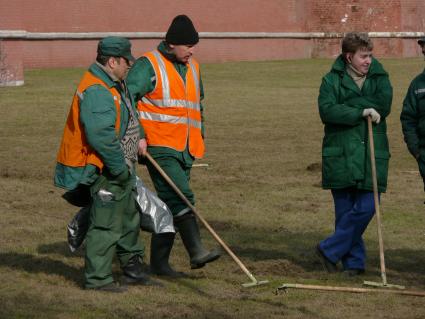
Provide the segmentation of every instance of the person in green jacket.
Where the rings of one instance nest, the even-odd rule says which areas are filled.
[[[387,184],[388,164],[390,155],[387,134],[386,118],[390,112],[392,97],[392,89],[388,75],[381,65],[372,55],[373,44],[366,33],[348,33],[342,41],[342,53],[335,61],[330,71],[323,78],[318,99],[320,117],[324,125],[324,135],[322,147],[322,188],[331,190],[335,208],[335,232],[316,246],[316,252],[327,272],[338,272],[338,263],[342,262],[344,273],[350,276],[359,275],[365,271],[366,252],[362,236],[375,212],[368,136],[367,116],[372,118],[379,194],[386,191]]]
[[[148,144],[147,149],[150,154],[193,205],[195,203],[194,195],[190,186],[190,174],[192,165],[195,159],[194,149],[203,148],[204,126],[202,115],[203,107],[201,101],[204,95],[201,77],[196,68],[197,63],[192,57],[195,45],[199,42],[198,33],[189,17],[185,15],[179,15],[174,18],[166,34],[165,41],[161,42],[155,50],[137,60],[131,69],[128,76],[128,87],[138,104],[143,103],[150,112],[144,112],[138,107],[141,114],[146,114],[145,118],[141,115],[146,124],[145,133]],[[206,250],[201,241],[199,229],[195,216],[187,205],[166,182],[151,163],[147,162],[147,167],[155,188],[160,199],[164,201],[173,213],[174,223],[181,237],[190,258],[190,264],[192,269],[200,268],[220,257],[219,250]],[[186,275],[175,271],[169,264],[169,258],[176,234],[170,233],[165,234],[153,234],[151,240],[151,253],[150,264],[152,274],[177,278]],[[193,120],[188,116],[194,112],[200,113],[200,131],[192,131]],[[169,132],[180,127],[185,127],[186,140],[181,141],[181,136],[174,136]],[[199,91],[197,97],[198,103],[189,99],[190,91]],[[176,140],[183,144],[183,149],[179,149],[173,146]],[[158,143],[150,143],[154,138]],[[185,110],[184,117],[181,110]]]
[[[71,191],[82,188],[88,190],[91,194],[89,204],[84,208],[89,210],[89,227],[86,237],[85,262],[85,288],[113,292],[122,292],[126,290],[126,284],[156,285],[144,271],[142,261],[144,249],[139,237],[140,227],[140,216],[135,203],[135,166],[138,154],[146,153],[146,142],[138,120],[137,112],[124,80],[131,65],[135,60],[131,53],[131,44],[127,39],[119,37],[106,37],[98,43],[96,63],[92,64],[84,76],[75,94],[64,132],[55,173],[55,185]],[[116,252],[123,272],[122,285],[114,281],[112,274],[112,260]]]
[[[422,115],[425,114],[425,70],[415,77],[411,82],[404,100],[402,110],[400,117],[405,142],[409,151],[417,161],[420,173],[424,183],[424,191],[425,189],[425,117]],[[425,57],[425,38],[422,38],[417,41],[421,48],[422,53]]]

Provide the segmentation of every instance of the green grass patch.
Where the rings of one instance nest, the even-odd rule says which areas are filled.
[[[164,281],[165,288],[132,287],[124,296],[82,290],[84,258],[82,251],[72,255],[66,247],[66,225],[77,210],[61,200],[62,191],[53,187],[52,179],[57,149],[73,94],[84,69],[29,70],[25,74],[25,87],[0,88],[0,189],[2,194],[0,228],[0,318],[283,318],[423,318],[423,298],[377,294],[356,294],[291,290],[285,295],[275,295],[274,290],[284,282],[361,287],[363,280],[380,281],[378,245],[375,222],[371,223],[365,235],[368,252],[367,273],[363,278],[347,279],[340,274],[330,275],[323,272],[313,253],[313,246],[333,230],[333,205],[330,192],[320,189],[321,142],[324,131],[317,111],[317,96],[322,77],[330,68],[332,61],[325,59],[247,62],[203,65],[202,72],[206,95],[205,106],[207,155],[200,163],[209,163],[208,168],[193,168],[192,185],[195,192],[199,211],[259,280],[269,279],[270,285],[245,289],[240,284],[250,281],[228,255],[200,270],[191,271],[181,240],[177,240],[171,259],[175,269],[193,274],[193,278],[176,281]],[[388,190],[382,197],[381,209],[383,216],[388,282],[414,289],[425,289],[425,225],[423,185],[414,160],[408,153],[403,141],[399,119],[402,102],[410,80],[423,69],[423,61],[419,59],[381,60],[390,74],[394,90],[394,100],[388,123],[391,156]],[[217,244],[203,228],[203,239],[209,248]],[[149,233],[140,233],[146,245],[146,260],[149,260]],[[138,172],[152,189],[145,167],[140,166]],[[115,263],[114,274],[119,277],[120,271]]]

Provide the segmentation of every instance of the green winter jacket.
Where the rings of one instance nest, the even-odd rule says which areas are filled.
[[[419,155],[425,159],[425,69],[424,72],[420,74],[411,82],[404,100],[402,111],[400,117],[404,139],[411,154],[417,158]]]
[[[388,164],[390,155],[388,141],[386,133],[386,118],[390,113],[392,98],[392,89],[387,72],[377,60],[373,58],[365,81],[361,90],[346,71],[346,64],[340,55],[334,63],[330,72],[323,77],[318,100],[320,117],[324,125],[324,135],[322,147],[322,185],[324,189],[340,189],[350,187],[365,190],[373,190],[371,171],[367,121],[362,115],[363,110],[367,108],[373,108],[382,116],[379,124],[373,124],[373,129],[378,186],[379,192],[384,192],[387,186]]]
[[[156,82],[155,76],[155,72],[152,65],[146,57],[140,57],[135,63],[130,70],[127,79],[128,87],[136,103],[146,94],[154,90]],[[190,154],[187,148],[183,152],[179,152],[171,148],[166,147],[150,146],[148,144],[148,151],[153,157],[162,156],[172,156],[180,159],[189,167],[193,164],[194,158]],[[167,52],[167,45],[163,40],[157,48],[166,58],[172,62],[177,71],[180,75],[183,81],[185,81],[187,69],[187,65],[177,62],[175,56]],[[202,136],[204,136],[203,105],[201,102],[201,112],[202,125],[201,130]],[[204,97],[203,84],[200,76],[200,94],[201,101]]]
[[[80,120],[83,127],[86,138],[91,147],[98,153],[104,164],[111,174],[118,175],[127,169],[123,152],[121,148],[120,141],[124,135],[128,125],[129,117],[128,109],[124,105],[126,93],[118,82],[114,82],[106,72],[98,65],[95,63],[90,66],[89,71],[94,75],[106,83],[110,87],[114,86],[122,96],[122,104],[120,110],[120,133],[118,137],[115,131],[116,109],[112,94],[106,88],[100,85],[94,85],[88,88],[83,94],[83,98],[80,104]],[[96,166],[89,164],[83,167],[72,167],[57,163],[55,171],[54,182],[56,186],[70,190],[75,189],[79,184],[90,185],[98,178],[100,173]],[[143,138],[144,134],[143,130],[140,125],[140,137]],[[137,114],[133,102],[131,102],[134,109],[134,113]],[[128,95],[129,100],[132,101],[132,97]]]

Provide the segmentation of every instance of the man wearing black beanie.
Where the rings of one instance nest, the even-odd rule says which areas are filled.
[[[129,73],[127,80],[129,90],[138,104],[139,116],[142,125],[145,132],[148,151],[155,160],[173,181],[190,202],[194,204],[194,195],[189,184],[191,168],[195,158],[202,158],[204,151],[204,126],[202,114],[203,110],[202,100],[204,95],[199,65],[193,57],[194,47],[199,41],[198,33],[189,17],[185,15],[178,15],[173,20],[166,34],[165,40],[160,43],[156,50],[146,53],[136,61]],[[184,203],[150,163],[146,164],[158,195],[167,205],[173,213],[174,223],[179,232],[190,259],[190,264],[192,269],[200,268],[220,257],[220,253],[216,250],[209,251],[205,249],[201,241],[199,229],[195,216],[189,207]],[[172,269],[169,263],[169,257],[174,241],[175,233],[152,234],[151,245],[150,263],[152,273],[157,275],[171,277],[181,277],[185,275]]]
[[[165,39],[166,43],[174,45],[183,45],[194,46],[199,42],[199,38],[198,33],[195,28],[190,18],[185,15],[179,15],[174,18],[166,34],[166,38]]]

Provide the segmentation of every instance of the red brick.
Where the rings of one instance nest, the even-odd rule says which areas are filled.
[[[269,0],[219,0],[211,1],[187,0],[159,0],[155,1],[137,0],[89,0],[46,0],[37,3],[31,0],[0,0],[0,30],[23,30],[34,32],[165,32],[174,16],[183,13],[190,15],[199,32],[337,32],[360,31],[388,32],[407,31],[424,31],[425,2],[421,0]],[[293,58],[330,57],[337,55],[340,50],[340,39],[201,39],[196,54],[200,62],[247,60],[269,60]],[[37,68],[42,67],[67,67],[86,66],[92,62],[95,56],[96,40],[79,41],[67,40],[35,41],[16,41],[4,40],[9,52],[13,52],[13,60],[9,61],[13,67]],[[375,39],[375,55],[388,57],[419,56],[420,52],[415,40],[389,39]],[[154,48],[159,39],[133,40],[135,56]]]

